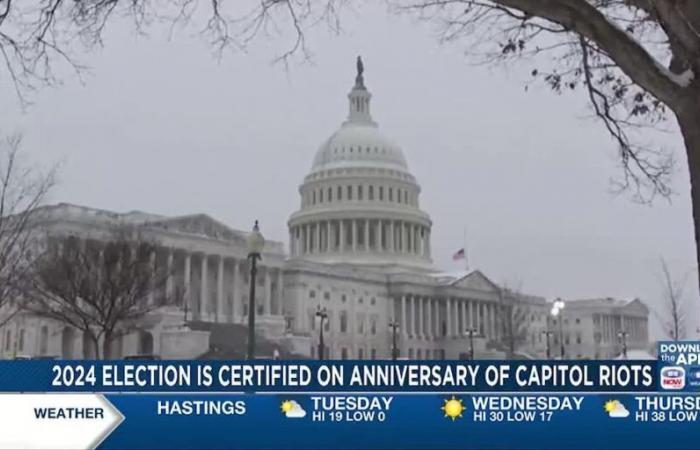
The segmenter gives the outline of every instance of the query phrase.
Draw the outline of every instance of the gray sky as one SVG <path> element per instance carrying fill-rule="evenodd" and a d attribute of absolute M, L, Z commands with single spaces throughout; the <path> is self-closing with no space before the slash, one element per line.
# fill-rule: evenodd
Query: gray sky
<path fill-rule="evenodd" d="M 205 43 L 190 33 L 179 33 L 170 41 L 155 33 L 149 38 L 133 38 L 129 26 L 119 24 L 109 35 L 103 50 L 82 57 L 93 72 L 83 85 L 69 78 L 61 88 L 40 90 L 33 98 L 35 104 L 23 113 L 6 80 L 0 84 L 0 132 L 24 131 L 26 151 L 38 162 L 64 161 L 60 184 L 50 199 L 118 211 L 141 210 L 168 215 L 204 212 L 236 228 L 247 229 L 259 217 L 266 237 L 287 241 L 286 219 L 299 206 L 298 186 L 309 169 L 318 145 L 346 119 L 348 92 L 353 83 L 355 56 L 364 56 L 366 84 L 373 94 L 372 111 L 382 130 L 400 144 L 422 188 L 422 208 L 432 215 L 434 260 L 445 270 L 458 270 L 463 265 L 451 262 L 451 254 L 462 246 L 466 226 L 471 264 L 497 282 L 521 283 L 524 291 L 549 297 L 577 298 L 599 296 L 640 297 L 654 307 L 660 295 L 659 259 L 663 254 L 678 277 L 690 272 L 686 287 L 686 297 L 698 303 L 688 176 L 681 144 L 675 128 L 663 143 L 675 148 L 680 165 L 673 181 L 677 194 L 671 203 L 659 199 L 651 208 L 609 194 L 609 178 L 618 175 L 615 148 L 599 124 L 590 119 L 582 92 L 557 97 L 544 88 L 523 89 L 532 65 L 527 63 L 506 69 L 471 66 L 457 45 L 439 46 L 429 28 L 379 14 L 365 14 L 361 20 L 346 16 L 345 33 L 337 37 L 320 30 L 306 36 L 314 53 L 313 64 L 291 65 L 289 72 L 271 62 L 279 43 L 261 40 L 246 54 L 229 53 L 219 63 Z"/>

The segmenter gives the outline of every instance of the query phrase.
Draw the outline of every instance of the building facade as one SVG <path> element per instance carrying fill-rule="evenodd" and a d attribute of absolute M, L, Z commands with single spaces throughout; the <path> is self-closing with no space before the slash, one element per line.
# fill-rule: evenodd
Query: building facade
<path fill-rule="evenodd" d="M 267 240 L 259 270 L 256 302 L 256 332 L 298 357 L 318 357 L 321 326 L 324 333 L 324 355 L 338 359 L 390 359 L 394 340 L 403 359 L 430 359 L 544 357 L 555 326 L 549 317 L 549 304 L 542 298 L 503 290 L 479 270 L 450 273 L 442 272 L 433 265 L 431 254 L 431 218 L 420 206 L 421 189 L 400 147 L 381 132 L 370 111 L 371 94 L 365 85 L 363 68 L 359 59 L 357 76 L 348 97 L 349 114 L 338 130 L 322 143 L 300 187 L 300 206 L 290 217 L 288 254 L 281 243 Z M 204 214 L 168 217 L 138 212 L 122 214 L 65 204 L 43 207 L 34 223 L 37 235 L 47 242 L 74 239 L 98 249 L 107 241 L 109 228 L 125 224 L 139 228 L 144 237 L 158 244 L 150 259 L 155 267 L 163 267 L 169 275 L 165 286 L 145 299 L 156 307 L 137 332 L 121 335 L 112 352 L 115 357 L 153 354 L 165 358 L 190 358 L 206 353 L 212 342 L 209 332 L 193 323 L 242 328 L 247 323 L 249 282 L 246 241 L 247 233 L 233 229 Z M 611 357 L 616 330 L 630 330 L 630 344 L 641 345 L 648 338 L 646 318 L 648 311 L 640 301 L 623 307 L 582 302 L 566 312 L 577 311 L 574 331 L 564 337 L 571 356 L 582 357 Z M 69 327 L 21 313 L 0 329 L 3 355 L 53 355 L 65 358 L 91 357 L 90 343 Z M 324 313 L 321 325 L 319 311 Z"/>

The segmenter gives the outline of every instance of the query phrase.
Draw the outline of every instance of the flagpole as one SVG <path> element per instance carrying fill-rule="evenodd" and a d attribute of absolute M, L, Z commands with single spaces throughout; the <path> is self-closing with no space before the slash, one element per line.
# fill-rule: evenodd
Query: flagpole
<path fill-rule="evenodd" d="M 467 238 L 467 232 L 466 225 L 463 229 L 463 246 L 464 252 L 465 268 L 468 273 L 469 271 L 469 259 L 468 255 Z"/>

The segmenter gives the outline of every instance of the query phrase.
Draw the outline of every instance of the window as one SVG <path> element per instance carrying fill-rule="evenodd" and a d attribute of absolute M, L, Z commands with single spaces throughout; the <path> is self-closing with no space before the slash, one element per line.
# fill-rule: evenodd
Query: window
<path fill-rule="evenodd" d="M 364 316 L 358 314 L 357 318 L 358 330 L 358 334 L 364 334 Z"/>
<path fill-rule="evenodd" d="M 361 297 L 358 298 L 358 303 L 361 304 L 363 304 L 363 298 Z"/>
<path fill-rule="evenodd" d="M 388 191 L 388 201 L 393 201 L 393 188 L 390 187 Z"/>
<path fill-rule="evenodd" d="M 20 329 L 19 336 L 18 349 L 20 352 L 24 351 L 25 331 L 25 329 Z"/>
<path fill-rule="evenodd" d="M 342 303 L 346 303 L 347 299 L 346 295 L 342 294 L 344 295 L 341 295 L 341 301 Z"/>
<path fill-rule="evenodd" d="M 346 333 L 347 331 L 348 320 L 347 319 L 347 312 L 343 310 L 340 314 L 340 332 L 342 333 Z"/>
<path fill-rule="evenodd" d="M 338 201 L 342 200 L 342 188 L 343 187 L 339 186 L 337 188 L 337 199 Z"/>
<path fill-rule="evenodd" d="M 404 203 L 408 204 L 408 191 L 404 191 Z"/>
<path fill-rule="evenodd" d="M 316 193 L 315 189 L 312 193 L 312 204 L 315 205 L 316 203 Z"/>
<path fill-rule="evenodd" d="M 580 318 L 577 317 L 575 320 L 575 322 L 576 324 L 580 324 Z"/>
<path fill-rule="evenodd" d="M 374 201 L 374 186 L 370 185 L 368 188 L 368 200 L 372 201 L 373 199 Z"/>
<path fill-rule="evenodd" d="M 358 201 L 362 201 L 363 199 L 363 187 L 364 186 L 360 185 L 358 187 Z"/>
<path fill-rule="evenodd" d="M 364 349 L 362 348 L 358 348 L 358 359 L 364 359 Z"/>
<path fill-rule="evenodd" d="M 375 305 L 376 304 L 376 300 L 373 296 L 370 301 L 371 305 Z"/>
<path fill-rule="evenodd" d="M 373 348 L 371 350 L 371 359 L 374 360 L 376 359 L 376 350 L 377 349 Z"/>
<path fill-rule="evenodd" d="M 42 355 L 46 355 L 48 350 L 48 344 L 49 334 L 48 327 L 44 325 L 44 326 L 41 327 L 40 338 L 40 344 L 39 353 Z"/>
<path fill-rule="evenodd" d="M 370 321 L 370 331 L 372 335 L 375 335 L 376 333 L 376 319 L 374 318 L 373 317 Z"/>
<path fill-rule="evenodd" d="M 349 200 L 353 200 L 353 195 L 352 186 L 347 186 L 347 199 Z"/>
<path fill-rule="evenodd" d="M 582 338 L 580 334 L 577 334 L 576 339 L 577 344 L 581 344 L 582 342 Z"/>
<path fill-rule="evenodd" d="M 380 186 L 379 189 L 378 193 L 379 195 L 379 201 L 383 201 L 384 194 L 384 190 L 383 186 Z"/>
<path fill-rule="evenodd" d="M 324 300 L 329 301 L 330 301 L 331 295 L 330 297 L 330 292 L 324 292 L 324 296 L 323 294 Z"/>
<path fill-rule="evenodd" d="M 333 188 L 329 187 L 327 192 L 327 196 L 328 202 L 332 202 L 332 189 Z"/>
<path fill-rule="evenodd" d="M 324 191 L 321 187 L 321 189 L 319 189 L 319 203 L 323 203 L 324 199 Z"/>
<path fill-rule="evenodd" d="M 309 293 L 309 297 L 310 299 L 314 299 L 316 298 L 316 294 L 314 290 L 310 290 Z"/>
<path fill-rule="evenodd" d="M 348 359 L 348 352 L 347 348 L 343 347 L 341 349 L 341 359 L 344 360 Z"/>

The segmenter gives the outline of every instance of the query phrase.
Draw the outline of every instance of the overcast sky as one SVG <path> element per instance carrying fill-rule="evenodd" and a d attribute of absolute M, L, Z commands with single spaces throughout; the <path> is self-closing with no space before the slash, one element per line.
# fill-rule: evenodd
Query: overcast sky
<path fill-rule="evenodd" d="M 471 65 L 458 45 L 440 46 L 428 27 L 365 10 L 362 19 L 346 17 L 344 34 L 336 37 L 320 30 L 308 36 L 314 64 L 270 65 L 277 48 L 262 40 L 247 53 L 228 53 L 219 63 L 204 42 L 189 33 L 179 33 L 170 41 L 156 33 L 147 38 L 133 36 L 130 27 L 119 23 L 108 36 L 103 50 L 82 57 L 93 72 L 82 85 L 70 77 L 62 87 L 42 90 L 32 96 L 35 105 L 23 112 L 4 75 L 0 79 L 0 133 L 22 131 L 30 158 L 45 163 L 63 161 L 60 183 L 50 200 L 119 211 L 139 210 L 168 215 L 205 213 L 235 228 L 248 229 L 257 217 L 267 238 L 287 241 L 286 219 L 299 205 L 298 187 L 310 167 L 317 148 L 346 118 L 348 93 L 354 80 L 356 54 L 364 56 L 366 84 L 373 94 L 372 113 L 382 130 L 400 144 L 422 188 L 421 205 L 433 218 L 433 249 L 435 264 L 449 272 L 463 267 L 450 258 L 462 245 L 466 226 L 470 264 L 498 283 L 521 284 L 524 291 L 548 297 L 583 298 L 603 296 L 638 297 L 660 308 L 659 258 L 664 255 L 678 278 L 689 272 L 685 293 L 694 305 L 698 299 L 688 177 L 678 132 L 671 133 L 664 144 L 675 147 L 680 164 L 673 181 L 677 194 L 671 203 L 659 199 L 652 207 L 632 203 L 628 197 L 610 195 L 609 179 L 617 175 L 615 149 L 600 125 L 591 119 L 582 93 L 555 96 L 544 88 L 523 89 L 532 65 L 525 64 L 505 70 Z"/>

